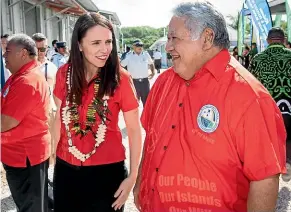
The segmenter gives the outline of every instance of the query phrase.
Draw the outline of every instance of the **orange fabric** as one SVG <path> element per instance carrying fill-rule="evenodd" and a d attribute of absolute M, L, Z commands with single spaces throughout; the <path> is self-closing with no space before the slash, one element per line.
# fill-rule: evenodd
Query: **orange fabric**
<path fill-rule="evenodd" d="M 146 135 L 140 193 L 140 199 L 143 212 L 247 212 L 247 198 L 251 181 L 261 180 L 267 177 L 286 171 L 285 164 L 286 134 L 280 111 L 265 88 L 245 69 L 229 55 L 228 51 L 223 50 L 200 70 L 193 79 L 187 82 L 180 78 L 171 67 L 158 78 L 149 95 L 145 109 L 142 116 L 142 124 L 146 131 Z"/>
<path fill-rule="evenodd" d="M 49 101 L 49 89 L 46 81 L 43 75 L 40 74 L 40 71 L 37 67 L 36 61 L 32 61 L 21 68 L 15 75 L 11 76 L 5 84 L 1 98 L 1 114 L 12 117 L 21 123 L 18 126 L 6 132 L 1 133 L 1 159 L 4 164 L 15 167 L 26 167 L 26 158 L 28 157 L 32 165 L 38 164 L 48 159 L 50 152 L 50 140 L 51 136 L 48 131 Z"/>
<path fill-rule="evenodd" d="M 110 121 L 107 124 L 107 130 L 104 142 L 96 149 L 96 153 L 83 163 L 72 155 L 68 150 L 68 145 L 67 134 L 63 122 L 61 125 L 61 137 L 57 149 L 57 156 L 71 164 L 80 166 L 81 165 L 85 166 L 107 164 L 121 161 L 125 159 L 125 149 L 122 144 L 122 135 L 118 126 L 119 114 L 120 110 L 126 112 L 138 108 L 138 103 L 133 85 L 132 80 L 128 72 L 122 71 L 120 72 L 121 78 L 120 83 L 115 92 L 113 97 L 108 100 L 108 107 L 111 112 L 108 117 Z M 66 80 L 68 65 L 65 65 L 58 70 L 56 78 L 56 83 L 54 91 L 54 95 L 62 101 L 62 108 L 64 107 L 67 93 L 67 89 Z M 76 145 L 79 150 L 84 153 L 87 153 L 92 151 L 95 144 L 95 140 L 93 134 L 89 133 L 81 139 L 81 137 L 72 133 L 73 145 Z M 91 81 L 84 92 L 82 99 L 82 104 L 78 109 L 80 116 L 80 123 L 84 123 L 86 119 L 87 109 L 93 98 L 94 92 L 93 82 Z M 96 125 L 92 128 L 95 133 L 101 120 L 96 113 Z"/>

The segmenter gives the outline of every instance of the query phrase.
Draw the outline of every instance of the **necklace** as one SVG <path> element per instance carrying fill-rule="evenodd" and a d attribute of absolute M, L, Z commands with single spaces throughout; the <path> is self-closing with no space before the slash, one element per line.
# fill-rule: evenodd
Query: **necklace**
<path fill-rule="evenodd" d="M 68 67 L 67 79 L 66 84 L 67 84 L 68 96 L 66 100 L 66 106 L 62 108 L 62 122 L 64 123 L 67 134 L 68 140 L 68 150 L 74 157 L 83 162 L 84 162 L 94 154 L 96 153 L 96 149 L 105 141 L 105 137 L 107 128 L 106 124 L 107 116 L 109 112 L 108 108 L 108 104 L 109 96 L 105 95 L 101 100 L 97 98 L 93 98 L 92 102 L 88 107 L 86 118 L 86 125 L 85 130 L 81 129 L 79 121 L 79 114 L 77 109 L 78 107 L 74 100 L 74 96 L 70 107 L 69 95 L 71 91 L 71 71 Z M 89 131 L 93 133 L 96 142 L 92 151 L 88 153 L 84 154 L 73 144 L 71 131 L 75 132 L 76 135 L 81 134 L 81 136 L 86 135 Z M 98 125 L 98 129 L 95 133 L 92 131 L 92 127 L 96 120 L 95 115 L 97 112 L 102 122 Z M 100 80 L 98 76 L 94 83 L 94 96 L 96 96 L 98 92 L 99 88 Z M 70 124 L 73 123 L 73 128 L 70 129 Z"/>

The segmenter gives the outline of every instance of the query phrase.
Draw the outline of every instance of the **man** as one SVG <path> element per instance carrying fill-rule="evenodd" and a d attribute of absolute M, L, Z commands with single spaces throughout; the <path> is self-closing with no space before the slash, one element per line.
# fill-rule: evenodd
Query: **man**
<path fill-rule="evenodd" d="M 121 66 L 126 67 L 127 65 L 127 69 L 133 78 L 134 85 L 136 90 L 138 99 L 142 101 L 143 105 L 144 107 L 150 90 L 150 86 L 149 79 L 152 79 L 154 75 L 154 70 L 155 68 L 152 60 L 150 56 L 147 52 L 143 51 L 143 43 L 139 40 L 135 40 L 133 43 L 133 52 L 128 53 L 125 58 L 121 62 Z M 148 70 L 148 66 L 150 66 L 151 72 L 149 76 Z"/>
<path fill-rule="evenodd" d="M 48 50 L 47 38 L 41 33 L 37 33 L 32 36 L 32 37 L 36 44 L 36 46 L 38 50 L 38 57 L 37 57 L 39 65 L 40 65 L 40 69 L 42 73 L 45 77 L 49 87 L 50 91 L 50 123 L 49 121 L 50 129 L 50 133 L 53 134 L 52 128 L 52 124 L 54 116 L 56 110 L 56 106 L 53 97 L 52 93 L 54 86 L 56 77 L 57 69 L 55 65 L 46 58 L 46 54 Z M 53 144 L 54 144 L 53 139 L 51 143 L 52 145 L 52 149 L 54 149 Z M 53 162 L 53 161 L 54 160 L 50 161 Z"/>
<path fill-rule="evenodd" d="M 55 65 L 58 69 L 59 68 L 66 63 L 67 63 L 68 59 L 68 53 L 67 49 L 66 42 L 57 42 L 56 45 L 57 46 L 57 50 L 58 52 L 52 57 L 52 61 Z"/>
<path fill-rule="evenodd" d="M 279 174 L 286 171 L 285 162 L 285 142 L 286 136 L 283 121 L 279 110 L 272 98 L 264 87 L 236 60 L 230 56 L 228 49 L 230 44 L 227 26 L 222 14 L 209 3 L 201 2 L 180 4 L 175 10 L 169 25 L 168 40 L 166 49 L 173 57 L 173 67 L 162 74 L 157 80 L 150 93 L 142 117 L 142 122 L 146 135 L 141 171 L 134 190 L 136 205 L 144 212 L 194 211 L 215 212 L 274 212 L 278 195 L 279 179 Z"/>
<path fill-rule="evenodd" d="M 58 40 L 53 40 L 52 42 L 52 46 L 47 52 L 47 56 L 48 60 L 52 61 L 51 60 L 52 58 L 57 52 L 57 47 L 56 42 L 57 44 Z"/>
<path fill-rule="evenodd" d="M 9 35 L 7 34 L 3 35 L 1 35 L 1 42 L 2 50 L 2 54 L 3 56 L 6 50 L 7 44 L 7 42 Z M 6 82 L 7 80 L 11 75 L 10 71 L 6 68 L 4 66 L 4 78 Z M 4 57 L 2 62 L 5 63 Z"/>
<path fill-rule="evenodd" d="M 6 62 L 6 67 L 11 71 L 12 75 L 8 80 L 4 86 L 1 98 L 1 160 L 6 171 L 6 176 L 11 193 L 19 212 L 30 212 L 34 211 L 41 212 L 47 212 L 48 186 L 48 160 L 50 153 L 50 147 L 49 145 L 51 137 L 48 130 L 49 100 L 49 90 L 44 77 L 40 72 L 36 61 L 37 51 L 35 43 L 29 36 L 20 34 L 13 36 L 9 39 L 6 52 L 4 55 Z"/>
<path fill-rule="evenodd" d="M 290 82 L 291 74 L 291 50 L 285 48 L 284 43 L 284 31 L 280 28 L 272 28 L 268 34 L 267 41 L 269 45 L 266 50 L 259 54 L 254 57 L 250 65 L 249 71 L 266 87 L 276 102 L 282 113 L 284 120 L 287 133 L 287 169 L 288 171 L 286 175 L 281 175 L 284 181 L 291 181 L 291 86 Z"/>
<path fill-rule="evenodd" d="M 162 56 L 161 51 L 160 53 L 158 49 L 156 49 L 153 55 L 155 68 L 157 69 L 157 73 L 160 73 L 161 66 L 161 62 Z"/>

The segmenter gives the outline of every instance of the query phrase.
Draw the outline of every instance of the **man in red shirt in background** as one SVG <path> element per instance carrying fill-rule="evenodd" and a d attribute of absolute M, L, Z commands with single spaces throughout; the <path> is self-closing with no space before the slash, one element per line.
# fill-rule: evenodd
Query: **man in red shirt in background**
<path fill-rule="evenodd" d="M 49 89 L 44 76 L 40 71 L 36 61 L 37 51 L 35 43 L 29 36 L 20 34 L 10 37 L 9 39 L 5 55 L 6 67 L 11 71 L 12 75 L 4 86 L 1 98 L 1 160 L 6 171 L 6 175 L 9 187 L 19 212 L 46 212 L 48 209 L 47 202 L 48 190 L 48 161 L 50 150 L 50 135 L 48 129 L 49 101 Z"/>
<path fill-rule="evenodd" d="M 286 172 L 286 134 L 281 114 L 274 101 L 265 88 L 243 67 L 228 53 L 229 37 L 225 21 L 222 14 L 209 3 L 196 2 L 180 4 L 174 11 L 174 15 L 170 22 L 166 49 L 173 57 L 173 67 L 166 71 L 158 78 L 149 95 L 142 117 L 142 124 L 146 131 L 146 136 L 143 159 L 139 176 L 134 191 L 136 205 L 143 212 L 274 212 L 277 200 L 279 183 L 279 175 Z"/>

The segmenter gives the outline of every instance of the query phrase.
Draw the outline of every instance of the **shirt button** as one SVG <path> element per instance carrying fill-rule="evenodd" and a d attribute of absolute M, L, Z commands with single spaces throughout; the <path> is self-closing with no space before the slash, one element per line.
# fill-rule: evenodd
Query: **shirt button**
<path fill-rule="evenodd" d="M 188 88 L 190 85 L 190 83 L 188 81 L 185 83 Z"/>
<path fill-rule="evenodd" d="M 167 146 L 164 146 L 164 150 L 168 149 L 167 148 Z"/>
<path fill-rule="evenodd" d="M 159 168 L 156 168 L 156 172 L 160 171 L 159 170 Z"/>
<path fill-rule="evenodd" d="M 175 125 L 172 125 L 172 129 L 175 129 Z"/>
<path fill-rule="evenodd" d="M 152 188 L 152 192 L 154 192 L 154 188 Z"/>
<path fill-rule="evenodd" d="M 179 107 L 182 107 L 183 105 L 183 103 L 181 103 L 180 102 Z"/>

